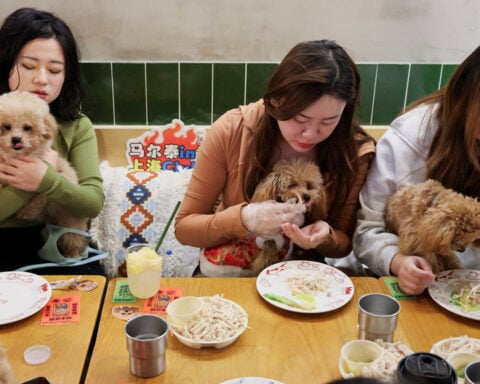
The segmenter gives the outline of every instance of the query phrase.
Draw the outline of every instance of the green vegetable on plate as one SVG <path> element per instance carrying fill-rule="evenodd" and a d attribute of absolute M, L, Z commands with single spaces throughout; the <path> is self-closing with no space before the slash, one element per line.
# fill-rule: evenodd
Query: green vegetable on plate
<path fill-rule="evenodd" d="M 269 293 L 265 293 L 264 296 L 268 299 L 287 305 L 292 307 L 301 309 L 306 310 L 312 310 L 316 307 L 314 302 L 309 298 L 304 302 L 300 302 L 287 297 Z M 295 296 L 302 300 L 302 297 L 299 297 L 298 294 Z M 311 296 L 309 295 L 304 295 L 307 296 Z M 307 299 L 306 296 L 305 299 Z"/>

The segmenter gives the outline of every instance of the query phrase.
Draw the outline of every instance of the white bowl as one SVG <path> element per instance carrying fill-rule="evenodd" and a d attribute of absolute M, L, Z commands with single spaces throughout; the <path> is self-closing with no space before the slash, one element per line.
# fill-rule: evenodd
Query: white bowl
<path fill-rule="evenodd" d="M 374 364 L 377 360 L 383 356 L 384 350 L 380 345 L 373 341 L 361 339 L 355 339 L 357 340 L 352 340 L 343 345 L 341 349 L 340 354 L 344 370 L 346 367 L 346 372 L 354 375 L 355 376 L 361 376 L 364 367 Z"/>
<path fill-rule="evenodd" d="M 179 334 L 180 330 L 173 327 L 170 328 L 171 333 L 183 344 L 194 349 L 207 348 L 213 348 L 218 349 L 226 347 L 230 345 L 237 340 L 240 335 L 244 332 L 248 325 L 248 315 L 242 307 L 233 301 L 226 299 L 217 295 L 212 297 L 203 297 L 204 303 L 199 315 L 192 320 L 193 324 L 203 321 L 207 323 L 212 319 L 208 315 L 209 306 L 213 300 L 218 300 L 219 304 L 233 310 L 240 318 L 240 323 L 236 332 L 223 339 L 207 340 L 200 338 L 189 337 L 184 334 Z"/>

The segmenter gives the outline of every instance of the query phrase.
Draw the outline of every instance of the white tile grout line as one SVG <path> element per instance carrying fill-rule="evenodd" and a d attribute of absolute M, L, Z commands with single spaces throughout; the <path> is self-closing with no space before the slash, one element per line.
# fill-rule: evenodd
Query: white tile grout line
<path fill-rule="evenodd" d="M 178 95 L 178 117 L 180 121 L 182 119 L 181 114 L 181 73 L 181 66 L 179 61 L 178 63 L 178 73 L 177 77 Z"/>
<path fill-rule="evenodd" d="M 211 99 L 210 118 L 210 124 L 214 123 L 213 122 L 213 113 L 214 95 L 214 63 L 212 63 L 211 66 Z"/>
<path fill-rule="evenodd" d="M 403 107 L 402 112 L 404 112 L 407 104 L 408 94 L 409 85 L 411 73 L 411 64 L 408 64 L 408 70 L 406 82 L 406 86 L 404 98 Z"/>
<path fill-rule="evenodd" d="M 248 73 L 247 69 L 248 67 L 248 63 L 245 63 L 244 76 L 244 89 L 243 102 L 244 106 L 246 104 L 247 96 L 247 81 Z"/>
<path fill-rule="evenodd" d="M 373 90 L 372 99 L 371 113 L 370 114 L 369 125 L 372 125 L 373 119 L 374 110 L 375 102 L 376 91 L 378 72 L 378 64 L 376 64 L 375 69 L 375 74 Z"/>
<path fill-rule="evenodd" d="M 110 71 L 111 83 L 112 99 L 112 103 L 113 121 L 114 125 L 116 125 L 116 121 L 115 102 L 114 83 L 113 63 L 114 62 L 110 62 Z"/>
<path fill-rule="evenodd" d="M 148 96 L 147 71 L 147 64 L 145 61 L 144 66 L 144 80 L 145 98 L 145 120 L 147 125 L 149 125 L 149 118 L 148 111 L 149 113 L 148 106 Z"/>
<path fill-rule="evenodd" d="M 441 84 L 443 73 L 444 68 L 444 64 L 441 64 L 440 69 L 440 74 L 438 83 L 437 90 L 441 88 Z"/>

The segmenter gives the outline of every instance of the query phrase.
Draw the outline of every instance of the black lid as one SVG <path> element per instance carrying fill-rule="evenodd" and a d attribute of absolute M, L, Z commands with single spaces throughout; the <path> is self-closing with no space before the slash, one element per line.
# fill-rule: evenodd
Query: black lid
<path fill-rule="evenodd" d="M 457 375 L 453 368 L 441 357 L 430 353 L 422 352 L 412 354 L 405 357 L 398 363 L 397 370 L 397 378 L 399 383 L 420 384 L 457 384 Z"/>

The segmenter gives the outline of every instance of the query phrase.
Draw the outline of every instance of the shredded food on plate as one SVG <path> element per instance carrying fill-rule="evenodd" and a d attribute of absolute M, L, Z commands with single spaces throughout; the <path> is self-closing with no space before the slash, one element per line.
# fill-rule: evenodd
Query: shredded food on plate
<path fill-rule="evenodd" d="M 374 363 L 370 365 L 366 366 L 362 369 L 362 376 L 385 381 L 391 380 L 395 375 L 397 366 L 402 358 L 413 353 L 411 349 L 404 344 L 400 342 L 391 343 L 383 341 L 379 339 L 374 341 L 384 348 L 384 355 Z"/>
<path fill-rule="evenodd" d="M 467 352 L 475 354 L 480 355 L 480 339 L 472 338 L 465 336 L 448 338 L 440 341 L 434 344 L 430 352 L 440 356 L 445 359 L 447 359 L 449 355 L 455 352 Z"/>
<path fill-rule="evenodd" d="M 287 281 L 288 287 L 292 292 L 298 292 L 309 295 L 313 295 L 324 292 L 328 289 L 329 284 L 322 275 L 314 275 L 306 274 L 304 275 L 296 275 L 288 277 Z"/>
<path fill-rule="evenodd" d="M 232 302 L 226 300 L 220 295 L 213 296 L 204 298 L 204 304 L 199 315 L 198 315 L 181 328 L 173 327 L 178 334 L 196 342 L 220 342 L 235 336 L 247 326 L 247 316 L 239 307 Z"/>

